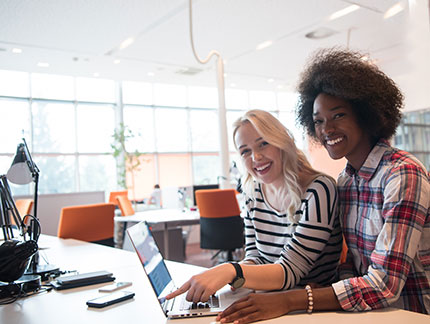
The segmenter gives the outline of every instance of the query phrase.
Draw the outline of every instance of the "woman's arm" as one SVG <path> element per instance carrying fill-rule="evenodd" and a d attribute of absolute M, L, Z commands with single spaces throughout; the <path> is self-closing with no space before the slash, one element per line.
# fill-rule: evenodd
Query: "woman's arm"
<path fill-rule="evenodd" d="M 174 292 L 166 296 L 168 300 L 188 291 L 186 299 L 193 302 L 206 301 L 208 300 L 210 296 L 230 282 L 232 282 L 236 275 L 235 267 L 228 263 L 224 263 L 192 277 L 177 290 Z M 244 287 L 259 290 L 273 290 L 280 289 L 284 280 L 284 274 L 282 268 L 279 264 L 257 265 L 241 264 L 241 266 L 245 280 Z"/>
<path fill-rule="evenodd" d="M 294 287 L 313 270 L 316 274 L 312 280 L 320 283 L 325 284 L 334 280 L 341 249 L 342 239 L 340 225 L 338 217 L 337 198 L 337 193 L 335 184 L 326 177 L 317 177 L 307 189 L 302 201 L 303 201 L 301 208 L 298 212 L 301 216 L 291 239 L 282 250 L 280 258 L 277 262 L 282 265 L 285 271 L 285 281 L 281 289 L 289 289 Z"/>
<path fill-rule="evenodd" d="M 222 323 L 228 323 L 233 322 L 237 324 L 248 323 L 278 317 L 294 311 L 308 311 L 309 303 L 308 295 L 305 289 L 298 289 L 280 292 L 251 294 L 235 302 L 217 316 L 216 320 Z M 313 305 L 313 311 L 317 311 L 340 310 L 341 308 L 332 287 L 312 289 Z"/>

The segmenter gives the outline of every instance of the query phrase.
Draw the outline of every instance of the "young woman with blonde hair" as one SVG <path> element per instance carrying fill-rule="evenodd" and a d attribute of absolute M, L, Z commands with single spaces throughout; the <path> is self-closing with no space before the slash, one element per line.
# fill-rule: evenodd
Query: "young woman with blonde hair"
<path fill-rule="evenodd" d="M 246 197 L 245 236 L 245 258 L 239 264 L 234 262 L 219 265 L 193 277 L 175 292 L 166 297 L 171 298 L 187 291 L 187 300 L 195 302 L 205 301 L 219 289 L 229 283 L 235 288 L 244 287 L 259 290 L 282 290 L 304 285 L 309 282 L 328 284 L 333 280 L 342 244 L 342 239 L 337 212 L 337 196 L 334 179 L 312 168 L 303 153 L 296 146 L 292 137 L 284 126 L 271 113 L 260 110 L 250 110 L 234 123 L 234 142 L 246 170 L 246 174 L 243 178 L 243 191 Z"/>

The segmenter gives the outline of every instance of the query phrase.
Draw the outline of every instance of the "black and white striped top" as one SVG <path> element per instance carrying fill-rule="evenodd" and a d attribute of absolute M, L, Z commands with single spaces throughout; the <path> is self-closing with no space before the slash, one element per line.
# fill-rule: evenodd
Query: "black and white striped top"
<path fill-rule="evenodd" d="M 286 213 L 280 213 L 271 207 L 266 201 L 260 184 L 256 183 L 255 190 L 255 200 L 247 199 L 246 203 L 247 213 L 245 220 L 245 260 L 251 260 L 257 264 L 280 263 L 285 271 L 285 277 L 283 289 L 289 289 L 297 285 L 301 286 L 311 282 L 325 285 L 334 280 L 342 246 L 342 237 L 338 214 L 337 199 L 337 193 L 335 183 L 325 176 L 319 176 L 311 183 L 302 197 L 301 207 L 296 211 L 296 215 L 300 215 L 298 225 L 287 219 Z"/>

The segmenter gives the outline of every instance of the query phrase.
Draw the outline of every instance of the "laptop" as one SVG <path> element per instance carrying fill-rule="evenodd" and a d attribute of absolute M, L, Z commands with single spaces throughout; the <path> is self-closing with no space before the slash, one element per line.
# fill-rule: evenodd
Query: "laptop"
<path fill-rule="evenodd" d="M 164 313 L 169 318 L 177 318 L 207 316 L 212 316 L 216 315 L 237 300 L 252 292 L 251 290 L 242 288 L 233 292 L 228 285 L 219 291 L 207 302 L 193 303 L 185 300 L 186 293 L 178 296 L 168 301 L 163 297 L 177 289 L 173 281 L 147 223 L 143 221 L 127 229 L 127 233 L 138 256 L 146 274 L 151 284 L 155 294 Z"/>

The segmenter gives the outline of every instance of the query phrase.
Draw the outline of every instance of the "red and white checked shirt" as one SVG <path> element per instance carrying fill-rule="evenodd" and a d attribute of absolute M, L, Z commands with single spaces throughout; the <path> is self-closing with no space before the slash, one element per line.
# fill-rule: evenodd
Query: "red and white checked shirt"
<path fill-rule="evenodd" d="M 332 285 L 342 308 L 348 311 L 362 311 L 387 307 L 393 307 L 430 314 L 430 181 L 429 174 L 418 160 L 409 153 L 393 148 L 385 141 L 380 141 L 374 147 L 361 168 L 356 172 L 349 163 L 340 175 L 338 181 L 341 221 L 343 231 L 349 249 L 347 262 L 340 267 L 339 276 L 342 280 Z"/>

